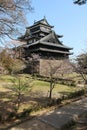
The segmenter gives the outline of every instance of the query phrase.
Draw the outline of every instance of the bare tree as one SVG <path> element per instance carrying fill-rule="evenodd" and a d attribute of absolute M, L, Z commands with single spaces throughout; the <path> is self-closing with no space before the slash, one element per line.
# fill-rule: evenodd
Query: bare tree
<path fill-rule="evenodd" d="M 40 58 L 39 54 L 31 53 L 33 54 L 30 54 L 28 55 L 26 60 L 25 61 L 26 65 L 26 69 L 25 72 L 28 72 L 29 70 L 29 74 L 30 72 L 33 76 L 38 73 L 39 73 L 39 64 Z M 26 71 L 27 70 L 28 68 L 28 71 Z"/>
<path fill-rule="evenodd" d="M 22 32 L 23 26 L 24 26 L 26 22 L 25 15 L 26 11 L 31 11 L 32 9 L 31 5 L 30 0 L 24 0 L 26 1 L 22 0 L 0 0 L 0 42 L 2 42 L 2 38 L 4 37 L 5 39 L 5 36 L 10 38 L 14 38 L 11 36 L 15 36 L 16 37 L 18 33 L 19 35 L 20 30 L 20 28 Z"/>
<path fill-rule="evenodd" d="M 76 59 L 76 63 L 74 64 L 73 65 L 74 68 L 77 73 L 79 73 L 84 81 L 85 84 L 87 84 L 87 53 L 83 53 L 79 55 L 78 55 Z"/>
<path fill-rule="evenodd" d="M 65 59 L 57 60 L 53 58 L 50 58 L 50 59 L 43 61 L 42 65 L 43 63 L 43 69 L 42 67 L 43 71 L 43 75 L 49 79 L 50 84 L 49 95 L 49 99 L 51 100 L 52 99 L 52 95 L 53 89 L 54 89 L 56 84 L 58 83 L 59 79 L 63 79 L 66 74 L 68 76 L 69 73 L 72 73 L 72 67 L 70 63 L 69 59 Z"/>
<path fill-rule="evenodd" d="M 28 76 L 30 77 L 27 77 L 27 79 L 22 79 L 24 78 L 17 75 L 16 74 L 13 80 L 12 78 L 12 83 L 13 83 L 12 87 L 12 91 L 15 93 L 16 99 L 16 103 L 17 109 L 18 111 L 23 100 L 22 99 L 25 94 L 25 93 L 29 92 L 33 84 L 33 80 L 32 77 Z"/>
<path fill-rule="evenodd" d="M 21 69 L 22 71 L 24 67 L 25 69 L 25 63 L 20 59 L 14 58 L 13 53 L 12 55 L 12 50 L 7 48 L 8 49 L 3 49 L 3 50 L 0 54 L 0 62 L 5 69 L 6 70 L 11 74 L 17 73 L 21 71 Z"/>
<path fill-rule="evenodd" d="M 57 71 L 60 69 L 61 65 L 62 64 L 57 65 L 53 65 L 52 61 L 50 61 L 48 62 L 49 68 L 48 67 L 49 71 L 48 74 L 49 72 L 49 81 L 50 83 L 49 96 L 50 101 L 52 98 L 52 92 L 57 82 L 58 78 Z"/>

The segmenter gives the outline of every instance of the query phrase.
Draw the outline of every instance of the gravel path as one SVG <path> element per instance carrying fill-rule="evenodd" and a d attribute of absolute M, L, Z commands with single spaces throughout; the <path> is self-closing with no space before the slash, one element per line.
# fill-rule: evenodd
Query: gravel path
<path fill-rule="evenodd" d="M 52 130 L 59 129 L 63 127 L 67 124 L 71 122 L 74 118 L 75 119 L 82 114 L 87 111 L 87 98 L 84 98 L 84 99 L 77 101 L 73 103 L 60 108 L 46 113 L 38 117 L 38 118 L 27 121 L 8 130 Z"/>

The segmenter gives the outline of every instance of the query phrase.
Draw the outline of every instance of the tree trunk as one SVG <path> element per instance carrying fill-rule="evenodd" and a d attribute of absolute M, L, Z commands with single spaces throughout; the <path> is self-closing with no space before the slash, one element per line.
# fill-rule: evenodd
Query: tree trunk
<path fill-rule="evenodd" d="M 21 83 L 20 82 L 21 82 L 19 78 L 19 87 L 18 90 L 19 88 L 18 93 L 17 105 L 17 109 L 19 109 L 21 100 Z"/>
<path fill-rule="evenodd" d="M 52 82 L 51 80 L 50 85 L 49 97 L 50 101 L 52 98 L 52 89 L 53 91 L 52 86 Z"/>
<path fill-rule="evenodd" d="M 49 98 L 51 101 L 52 97 L 52 89 L 50 89 Z"/>
<path fill-rule="evenodd" d="M 21 99 L 21 94 L 19 92 L 17 102 L 17 108 L 19 111 Z"/>

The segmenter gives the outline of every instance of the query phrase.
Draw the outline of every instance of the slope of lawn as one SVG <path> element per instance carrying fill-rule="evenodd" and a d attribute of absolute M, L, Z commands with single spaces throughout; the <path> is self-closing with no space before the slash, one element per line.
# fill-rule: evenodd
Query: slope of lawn
<path fill-rule="evenodd" d="M 48 95 L 46 94 L 50 92 L 49 91 L 50 83 L 48 82 L 35 79 L 33 79 L 33 84 L 31 88 L 31 91 L 33 94 L 37 92 L 38 93 L 42 93 L 46 95 Z M 13 79 L 17 80 L 18 79 L 13 76 L 9 75 L 3 75 L 1 76 L 0 77 L 0 91 L 2 91 L 2 89 L 7 90 L 9 87 L 9 90 L 11 86 L 12 88 L 12 80 L 15 80 Z M 60 84 L 56 84 L 54 89 L 53 90 L 53 95 L 57 94 L 56 95 L 60 93 L 61 94 L 67 94 L 74 91 L 78 89 L 78 88 L 70 86 Z M 26 74 L 28 75 L 24 74 L 26 75 L 22 74 L 24 75 L 19 75 L 20 78 L 21 76 L 21 81 L 24 80 L 26 81 L 26 78 L 28 81 L 28 77 L 31 75 Z"/>
<path fill-rule="evenodd" d="M 32 86 L 29 91 L 26 91 L 22 92 L 23 97 L 22 98 L 21 107 L 22 111 L 24 108 L 29 108 L 31 106 L 38 104 L 45 104 L 47 103 L 47 99 L 49 95 L 49 93 L 50 83 L 45 81 L 38 80 L 37 78 L 36 78 L 32 80 Z M 22 78 L 21 79 L 21 81 L 26 81 L 26 80 L 30 82 L 29 77 L 30 79 L 30 75 L 22 74 L 20 75 L 18 75 L 16 79 L 14 76 L 8 75 L 4 75 L 0 76 L 0 100 L 3 105 L 9 104 L 10 101 L 11 105 L 13 101 L 14 103 L 17 99 L 17 93 L 14 92 L 13 83 L 13 81 L 15 81 L 17 85 L 18 77 Z M 79 88 L 60 84 L 56 84 L 54 90 L 53 88 L 52 98 L 58 98 L 63 95 L 67 95 L 71 93 L 72 92 L 76 91 Z"/>
<path fill-rule="evenodd" d="M 27 110 L 27 112 L 31 111 L 31 115 L 41 114 L 42 108 L 44 108 L 48 107 L 49 110 L 48 104 L 49 106 L 49 101 L 48 97 L 49 95 L 50 83 L 45 81 L 39 80 L 35 77 L 32 78 L 32 85 L 29 90 L 30 91 L 22 91 L 21 96 L 20 102 L 20 106 L 18 109 L 18 103 L 17 105 L 18 97 L 17 99 L 18 95 L 17 91 L 19 90 L 14 91 L 16 86 L 19 87 L 18 84 L 19 83 L 18 81 L 19 77 L 21 79 L 20 82 L 22 83 L 24 81 L 26 87 L 26 80 L 30 84 L 31 75 L 26 74 L 22 74 L 18 75 L 15 76 L 13 75 L 1 75 L 0 78 L 0 111 L 2 115 L 2 116 L 7 117 L 12 112 L 14 113 L 16 111 L 18 115 L 19 115 L 25 111 Z M 52 98 L 57 99 L 64 95 L 65 96 L 79 89 L 78 87 L 74 87 L 61 84 L 56 84 L 54 90 L 53 88 Z M 56 101 L 55 99 L 54 101 Z M 28 114 L 30 114 L 29 112 Z M 8 118 L 7 119 L 8 121 Z"/>
<path fill-rule="evenodd" d="M 41 92 L 45 95 L 48 95 L 50 86 L 50 83 L 48 82 L 43 81 L 39 80 L 35 80 L 34 82 L 34 86 L 32 88 L 32 92 L 39 92 L 37 93 Z M 60 84 L 56 84 L 53 90 L 53 97 L 57 97 L 61 94 L 69 94 L 67 93 L 73 92 L 78 89 L 76 87 L 72 87 L 65 85 Z"/>

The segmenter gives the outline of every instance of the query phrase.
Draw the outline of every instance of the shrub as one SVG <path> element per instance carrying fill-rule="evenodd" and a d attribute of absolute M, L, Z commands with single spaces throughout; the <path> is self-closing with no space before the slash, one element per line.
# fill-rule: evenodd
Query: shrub
<path fill-rule="evenodd" d="M 85 90 L 83 89 L 78 91 L 77 91 L 69 94 L 68 97 L 69 98 L 75 98 L 81 96 L 85 94 Z"/>
<path fill-rule="evenodd" d="M 56 101 L 57 104 L 61 104 L 62 98 L 58 98 Z"/>
<path fill-rule="evenodd" d="M 16 115 L 16 118 L 20 118 L 18 119 L 25 117 L 27 117 L 32 111 L 32 109 L 30 108 L 28 109 L 24 109 L 23 112 L 20 113 Z"/>
<path fill-rule="evenodd" d="M 21 117 L 25 117 L 29 115 L 32 111 L 32 109 L 24 109 L 22 113 L 21 112 Z"/>
<path fill-rule="evenodd" d="M 9 120 L 13 118 L 16 118 L 16 113 L 14 112 L 9 112 L 8 115 L 8 119 L 6 120 Z"/>
<path fill-rule="evenodd" d="M 73 80 L 64 80 L 66 79 L 60 81 L 60 83 L 64 85 L 73 86 L 75 87 L 76 86 L 76 82 Z"/>

